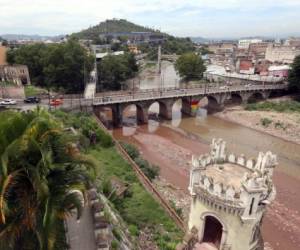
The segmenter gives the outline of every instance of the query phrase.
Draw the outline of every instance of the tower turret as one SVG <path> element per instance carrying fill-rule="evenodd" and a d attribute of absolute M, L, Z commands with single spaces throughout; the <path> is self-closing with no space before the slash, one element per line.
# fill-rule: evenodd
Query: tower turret
<path fill-rule="evenodd" d="M 202 250 L 205 244 L 211 244 L 215 249 L 248 250 L 263 249 L 263 244 L 260 232 L 260 228 L 266 207 L 275 197 L 276 192 L 272 181 L 272 177 L 274 168 L 277 164 L 276 156 L 270 152 L 264 153 L 260 152 L 257 159 L 248 159 L 243 155 L 237 156 L 233 154 L 226 154 L 226 143 L 221 139 L 213 139 L 210 154 L 201 155 L 200 157 L 192 156 L 192 167 L 190 171 L 190 178 L 189 189 L 192 200 L 189 222 L 189 230 L 193 230 L 197 229 L 197 242 L 195 249 L 202 244 Z"/>

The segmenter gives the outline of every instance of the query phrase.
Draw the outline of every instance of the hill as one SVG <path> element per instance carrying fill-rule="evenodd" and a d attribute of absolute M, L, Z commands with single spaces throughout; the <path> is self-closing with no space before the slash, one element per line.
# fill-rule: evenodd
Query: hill
<path fill-rule="evenodd" d="M 124 19 L 112 19 L 101 22 L 97 25 L 88 28 L 81 31 L 77 33 L 74 33 L 71 35 L 80 39 L 86 39 L 95 40 L 99 38 L 99 34 L 102 33 L 123 32 L 148 32 L 161 33 L 160 31 L 145 27 L 135 24 Z"/>
<path fill-rule="evenodd" d="M 194 50 L 194 45 L 192 41 L 188 38 L 178 38 L 154 29 L 135 24 L 124 19 L 110 19 L 112 20 L 107 20 L 89 28 L 81 31 L 77 33 L 74 33 L 70 36 L 80 39 L 87 39 L 92 40 L 96 43 L 102 43 L 98 36 L 102 33 L 125 32 L 152 32 L 164 36 L 165 40 L 162 46 L 162 52 L 168 54 L 174 54 L 172 53 L 180 54 Z M 149 53 L 153 48 L 157 50 L 157 46 L 148 44 L 142 44 L 138 47 L 144 53 Z M 158 51 L 154 51 L 155 57 Z"/>

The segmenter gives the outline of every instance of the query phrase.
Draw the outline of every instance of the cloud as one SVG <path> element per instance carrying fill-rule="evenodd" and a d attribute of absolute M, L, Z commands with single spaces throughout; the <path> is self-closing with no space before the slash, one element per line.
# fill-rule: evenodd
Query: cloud
<path fill-rule="evenodd" d="M 246 33 L 245 27 L 253 32 L 263 32 L 262 25 L 255 21 L 268 22 L 263 24 L 270 27 L 270 32 L 276 31 L 276 26 L 280 29 L 283 25 L 287 31 L 296 31 L 299 22 L 295 15 L 300 13 L 300 0 L 250 0 L 207 0 L 91 0 L 50 0 L 0 0 L 0 33 L 29 33 L 52 34 L 71 33 L 88 27 L 96 24 L 108 18 L 125 18 L 149 26 L 161 27 L 163 30 L 172 32 L 177 35 L 214 35 L 223 35 L 227 32 L 229 36 L 233 34 L 239 34 Z M 257 26 L 251 27 L 251 22 Z"/>

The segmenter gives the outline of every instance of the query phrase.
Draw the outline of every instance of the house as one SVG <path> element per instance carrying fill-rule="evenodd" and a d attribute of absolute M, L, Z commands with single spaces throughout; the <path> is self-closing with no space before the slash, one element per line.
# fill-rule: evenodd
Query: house
<path fill-rule="evenodd" d="M 290 69 L 290 66 L 286 65 L 280 65 L 278 66 L 270 66 L 268 70 L 269 72 L 269 76 L 280 77 L 288 77 L 288 73 Z"/>
<path fill-rule="evenodd" d="M 0 81 L 3 81 L 15 83 L 18 86 L 29 85 L 31 84 L 28 67 L 25 65 L 0 65 Z"/>

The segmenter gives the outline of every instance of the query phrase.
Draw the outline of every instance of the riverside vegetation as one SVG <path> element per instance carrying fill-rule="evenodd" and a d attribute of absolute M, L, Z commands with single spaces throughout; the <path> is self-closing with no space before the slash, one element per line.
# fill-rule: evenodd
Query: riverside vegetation
<path fill-rule="evenodd" d="M 55 114 L 69 126 L 72 126 L 82 132 L 85 138 L 85 151 L 88 155 L 93 157 L 97 162 L 97 181 L 99 190 L 108 197 L 113 207 L 121 216 L 128 225 L 129 231 L 132 237 L 137 238 L 140 232 L 144 230 L 150 231 L 152 235 L 153 240 L 160 249 L 175 249 L 176 245 L 181 239 L 183 233 L 176 225 L 159 204 L 145 189 L 141 184 L 135 174 L 130 164 L 121 157 L 112 143 L 111 137 L 103 132 L 98 126 L 96 121 L 90 116 L 82 114 L 71 114 L 56 110 Z M 123 144 L 126 150 L 141 168 L 142 171 L 147 175 L 149 179 L 153 179 L 158 173 L 158 168 L 150 164 L 141 158 L 137 150 L 132 146 Z M 115 195 L 110 184 L 111 177 L 117 177 L 129 187 L 122 198 Z M 87 137 L 93 130 L 98 136 L 95 144 L 89 146 Z"/>
<path fill-rule="evenodd" d="M 82 204 L 83 196 L 78 193 L 83 193 L 92 185 L 96 184 L 99 190 L 106 194 L 105 189 L 110 188 L 108 184 L 112 177 L 117 177 L 129 185 L 123 198 L 118 198 L 114 194 L 109 197 L 111 204 L 128 225 L 129 232 L 136 241 L 140 232 L 145 229 L 151 232 L 152 239 L 160 249 L 175 249 L 176 243 L 180 241 L 182 233 L 162 208 L 142 186 L 131 167 L 118 153 L 113 144 L 112 137 L 98 127 L 97 122 L 91 117 L 81 113 L 73 114 L 56 111 L 50 113 L 42 109 L 36 109 L 35 111 L 23 112 L 6 111 L 0 113 L 0 151 L 1 155 L 0 178 L 0 249 L 7 250 L 39 249 L 46 250 L 67 249 L 63 222 L 75 207 L 79 218 L 83 209 Z M 114 228 L 114 232 L 118 232 L 118 228 Z M 117 244 L 115 239 L 114 244 L 115 249 Z"/>

